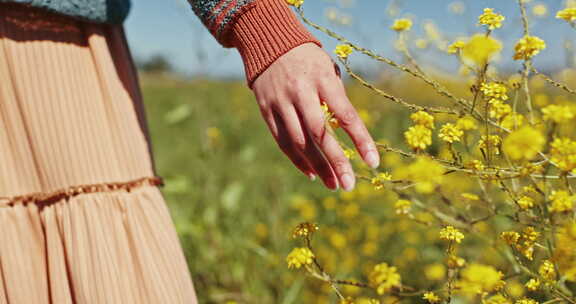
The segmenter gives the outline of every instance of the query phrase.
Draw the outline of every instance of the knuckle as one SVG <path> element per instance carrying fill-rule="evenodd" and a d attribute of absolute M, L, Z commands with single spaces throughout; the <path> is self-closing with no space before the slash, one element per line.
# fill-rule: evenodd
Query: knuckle
<path fill-rule="evenodd" d="M 347 158 L 343 157 L 337 157 L 333 162 L 333 167 L 335 171 L 340 173 L 347 172 L 349 168 L 349 162 Z"/>
<path fill-rule="evenodd" d="M 357 115 L 354 109 L 350 108 L 342 111 L 338 116 L 339 123 L 344 127 L 348 127 L 351 126 L 357 122 Z"/>
<path fill-rule="evenodd" d="M 306 141 L 304 137 L 300 135 L 297 135 L 293 140 L 293 144 L 295 148 L 301 151 L 304 151 L 306 148 Z"/>
<path fill-rule="evenodd" d="M 325 128 L 323 124 L 321 123 L 317 124 L 316 124 L 310 127 L 310 135 L 315 142 L 320 143 L 322 142 L 325 135 Z"/>

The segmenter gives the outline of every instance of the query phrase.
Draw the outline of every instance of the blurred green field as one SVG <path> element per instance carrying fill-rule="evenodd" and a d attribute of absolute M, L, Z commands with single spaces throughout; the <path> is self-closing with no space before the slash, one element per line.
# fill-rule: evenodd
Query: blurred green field
<path fill-rule="evenodd" d="M 239 304 L 244 303 L 280 304 L 303 303 L 339 303 L 329 286 L 305 274 L 303 270 L 288 270 L 285 259 L 291 249 L 302 245 L 291 238 L 292 229 L 302 221 L 316 222 L 321 226 L 313 244 L 315 254 L 329 273 L 337 278 L 364 280 L 369 269 L 375 264 L 384 262 L 397 267 L 402 276 L 402 284 L 429 290 L 441 288 L 446 281 L 445 244 L 437 238 L 441 223 L 428 212 L 416 209 L 410 218 L 395 214 L 394 203 L 400 197 L 392 191 L 377 190 L 366 181 L 360 182 L 353 192 L 327 191 L 319 181 L 312 182 L 296 170 L 277 147 L 261 117 L 254 98 L 243 82 L 210 81 L 206 80 L 181 81 L 162 77 L 143 77 L 142 83 L 158 172 L 166 181 L 164 191 L 179 233 L 201 303 Z M 358 85 L 351 83 L 347 87 L 348 95 L 376 140 L 408 150 L 402 136 L 410 123 L 407 110 L 389 102 Z M 476 223 L 459 252 L 466 260 L 495 266 L 505 273 L 513 272 L 505 246 L 482 236 L 493 235 L 510 228 L 509 221 L 496 217 L 489 221 Z M 442 198 L 453 203 L 438 206 L 447 210 L 464 210 L 472 216 L 482 207 L 461 194 L 469 192 L 477 194 L 477 184 L 463 173 L 456 172 L 445 176 L 441 189 Z M 388 76 L 379 81 L 386 91 L 417 104 L 438 104 L 445 101 L 424 84 L 411 78 Z M 537 106 L 566 102 L 567 96 L 542 84 L 542 79 L 534 78 L 532 82 Z M 382 154 L 381 169 L 400 177 L 406 164 L 397 153 Z M 524 296 L 523 277 L 508 279 L 506 292 L 516 298 Z M 440 77 L 440 81 L 458 95 L 470 98 L 470 92 L 462 82 Z M 343 293 L 356 298 L 359 304 L 365 304 L 372 293 L 355 287 L 343 287 Z M 428 150 L 433 156 L 447 153 L 436 138 Z M 370 175 L 369 169 L 355 157 L 354 164 L 360 174 Z M 432 196 L 415 195 L 423 204 L 432 203 Z M 507 198 L 502 193 L 494 195 L 493 199 L 504 204 Z M 408 303 L 425 303 L 420 297 L 413 297 Z M 395 299 L 383 297 L 383 303 L 398 303 Z M 455 299 L 452 304 L 469 303 L 465 300 Z M 448 120 L 437 114 L 438 123 Z"/>
<path fill-rule="evenodd" d="M 319 181 L 311 182 L 294 168 L 277 147 L 260 115 L 254 98 L 244 83 L 202 81 L 184 82 L 143 78 L 143 88 L 158 172 L 166 181 L 165 193 L 184 247 L 201 303 L 226 303 L 231 300 L 240 303 L 302 303 L 303 276 L 287 269 L 284 258 L 296 242 L 289 239 L 292 227 L 304 220 L 316 221 L 321 215 L 323 224 L 340 225 L 341 221 L 333 208 L 323 208 L 321 202 L 327 198 L 338 199 L 340 193 L 326 190 Z M 363 102 L 380 108 L 374 97 L 361 91 Z M 388 121 L 388 127 L 397 128 L 397 121 Z M 363 108 L 364 117 L 370 108 Z"/>

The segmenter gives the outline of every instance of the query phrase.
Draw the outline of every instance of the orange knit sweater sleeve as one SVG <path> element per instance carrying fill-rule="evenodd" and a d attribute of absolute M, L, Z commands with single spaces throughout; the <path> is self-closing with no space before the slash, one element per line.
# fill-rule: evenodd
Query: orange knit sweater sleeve
<path fill-rule="evenodd" d="M 260 74 L 264 72 L 275 60 L 290 50 L 302 44 L 311 42 L 321 46 L 320 42 L 316 38 L 310 34 L 302 24 L 296 17 L 294 13 L 284 0 L 256 0 L 250 7 L 240 14 L 232 25 L 229 40 L 230 44 L 237 48 L 243 60 L 246 73 L 247 80 L 250 87 Z"/>

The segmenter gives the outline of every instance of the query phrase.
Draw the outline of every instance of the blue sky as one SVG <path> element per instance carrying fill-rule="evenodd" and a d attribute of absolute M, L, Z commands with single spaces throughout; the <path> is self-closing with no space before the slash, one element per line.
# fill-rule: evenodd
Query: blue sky
<path fill-rule="evenodd" d="M 133 9 L 125 25 L 132 52 L 138 58 L 145 58 L 155 54 L 165 54 L 178 70 L 187 74 L 203 73 L 215 77 L 243 77 L 243 72 L 241 60 L 236 51 L 220 47 L 205 29 L 191 10 L 185 0 L 167 0 L 157 1 L 133 1 Z M 457 1 L 464 4 L 465 10 L 462 15 L 453 14 L 449 8 L 454 0 L 396 0 L 399 6 L 398 17 L 410 17 L 415 23 L 410 35 L 414 38 L 424 37 L 422 26 L 427 20 L 433 20 L 448 40 L 481 31 L 476 25 L 476 19 L 484 7 L 490 7 L 503 14 L 507 17 L 503 28 L 496 31 L 495 35 L 506 43 L 501 63 L 514 67 L 510 59 L 514 40 L 521 36 L 520 15 L 515 0 L 479 0 Z M 306 0 L 304 6 L 307 16 L 319 23 L 326 25 L 349 38 L 386 56 L 399 59 L 392 46 L 396 34 L 388 28 L 395 18 L 386 14 L 386 9 L 393 0 Z M 563 0 L 537 1 L 533 0 L 528 4 L 530 12 L 533 5 L 544 4 L 549 8 L 548 18 L 531 18 L 533 33 L 546 39 L 548 46 L 546 54 L 538 57 L 535 64 L 542 66 L 562 65 L 565 57 L 562 45 L 567 38 L 576 42 L 576 30 L 570 28 L 565 22 L 553 18 L 557 10 L 563 7 Z M 337 8 L 340 13 L 351 16 L 353 21 L 351 26 L 342 26 L 331 24 L 325 14 L 328 8 Z M 433 50 L 416 53 L 424 62 L 432 56 L 437 57 L 434 62 L 453 64 L 453 60 Z M 336 44 L 332 39 L 319 32 L 311 30 L 330 52 Z M 362 58 L 352 58 L 362 64 Z M 351 6 L 346 5 L 353 2 Z"/>

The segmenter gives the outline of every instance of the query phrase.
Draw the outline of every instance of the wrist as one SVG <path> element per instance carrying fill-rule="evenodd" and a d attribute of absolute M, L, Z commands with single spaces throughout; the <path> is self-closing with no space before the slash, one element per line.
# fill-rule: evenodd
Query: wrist
<path fill-rule="evenodd" d="M 308 32 L 285 2 L 284 0 L 256 0 L 255 5 L 241 15 L 235 23 L 232 29 L 233 43 L 238 50 L 243 60 L 248 84 L 251 88 L 255 79 L 261 74 L 277 59 L 292 49 L 305 43 L 314 43 L 321 47 L 320 42 Z"/>

